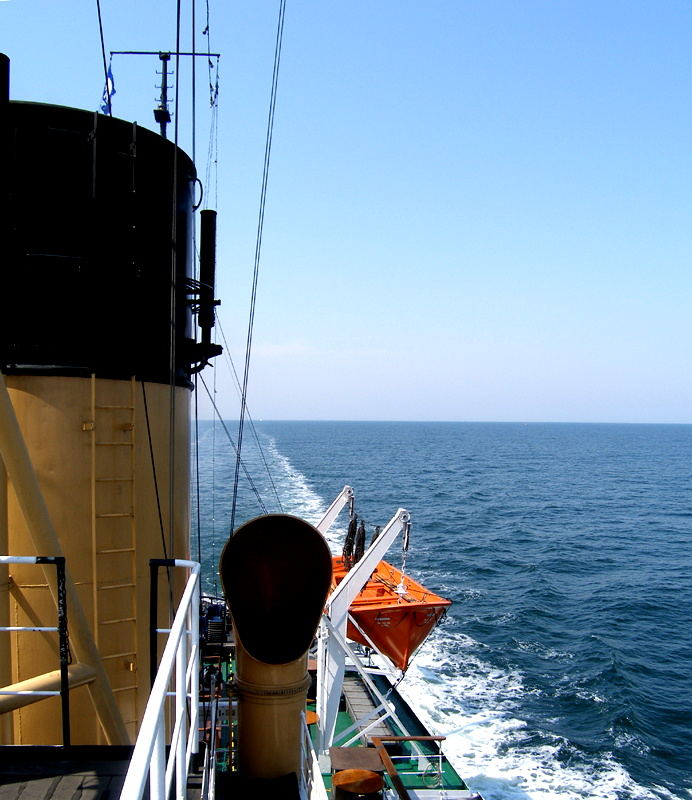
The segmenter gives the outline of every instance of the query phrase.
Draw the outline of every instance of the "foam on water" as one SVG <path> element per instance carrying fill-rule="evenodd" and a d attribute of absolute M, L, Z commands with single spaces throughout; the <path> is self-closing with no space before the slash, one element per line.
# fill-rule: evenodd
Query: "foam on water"
<path fill-rule="evenodd" d="M 310 522 L 317 522 L 326 509 L 323 501 L 310 486 L 304 475 L 294 468 L 289 459 L 279 451 L 274 437 L 265 435 L 267 442 L 267 449 L 276 470 L 274 478 L 285 512 L 299 516 Z"/>
<path fill-rule="evenodd" d="M 316 526 L 328 508 L 327 504 L 313 489 L 306 478 L 278 448 L 275 437 L 265 434 L 269 453 L 278 469 L 278 481 L 275 477 L 285 512 L 298 516 Z M 338 543 L 342 542 L 345 531 L 343 524 L 339 524 L 337 520 L 325 537 L 333 550 Z"/>
<path fill-rule="evenodd" d="M 602 754 L 585 764 L 569 741 L 557 736 L 534 736 L 521 716 L 522 701 L 528 692 L 519 673 L 498 670 L 482 658 L 483 646 L 466 636 L 450 635 L 442 628 L 436 631 L 419 651 L 399 689 L 433 734 L 447 736 L 443 749 L 472 788 L 491 800 L 581 800 L 585 798 L 647 800 L 673 799 L 674 795 L 662 788 L 654 792 L 638 785 L 610 754 Z"/>

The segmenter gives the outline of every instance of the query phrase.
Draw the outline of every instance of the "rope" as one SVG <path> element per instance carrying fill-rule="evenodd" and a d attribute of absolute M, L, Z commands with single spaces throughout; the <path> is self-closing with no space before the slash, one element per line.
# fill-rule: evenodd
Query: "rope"
<path fill-rule="evenodd" d="M 162 541 L 163 553 L 165 559 L 169 559 L 165 538 L 165 532 L 161 507 L 159 487 L 158 483 L 154 452 L 150 422 L 145 384 L 142 380 L 142 388 L 143 400 L 150 456 L 155 492 L 161 537 Z"/>
<path fill-rule="evenodd" d="M 161 506 L 155 459 L 148 408 L 145 384 L 142 380 L 142 388 L 145 417 L 152 470 L 161 538 L 164 558 L 169 559 L 165 536 L 165 532 Z M 170 567 L 166 567 L 166 571 L 168 582 L 169 606 L 173 607 L 172 576 Z M 170 482 L 172 485 L 172 475 Z"/>
<path fill-rule="evenodd" d="M 242 391 L 238 435 L 237 455 L 234 482 L 230 534 L 234 531 L 241 455 L 250 361 L 259 269 L 264 216 L 265 210 L 270 156 L 271 150 L 281 51 L 285 12 L 285 0 L 281 0 L 277 28 L 269 114 L 267 128 L 261 193 L 252 286 Z"/>

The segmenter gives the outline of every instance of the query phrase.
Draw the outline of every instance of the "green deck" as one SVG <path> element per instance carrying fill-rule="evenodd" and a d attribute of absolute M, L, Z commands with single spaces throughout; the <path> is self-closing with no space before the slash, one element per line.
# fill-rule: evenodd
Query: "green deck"
<path fill-rule="evenodd" d="M 436 742 L 399 742 L 385 744 L 405 788 L 410 789 L 428 789 L 467 790 L 467 786 L 451 764 L 440 750 Z M 430 735 L 408 705 L 397 693 L 393 692 L 388 698 L 395 707 L 397 716 L 406 730 L 402 730 L 390 717 L 385 723 L 393 736 L 425 736 Z M 335 742 L 341 747 L 340 735 L 353 725 L 354 720 L 347 711 L 340 711 L 337 718 L 335 734 Z M 349 746 L 355 747 L 373 746 L 369 739 L 359 738 Z M 331 772 L 322 774 L 326 790 L 331 791 Z M 391 780 L 385 771 L 386 786 L 392 789 Z M 314 745 L 316 737 L 315 726 L 311 726 L 311 734 Z M 314 703 L 308 705 L 308 710 L 315 710 Z"/>
<path fill-rule="evenodd" d="M 455 769 L 440 750 L 437 742 L 436 741 L 385 743 L 386 748 L 406 789 L 426 789 L 467 790 L 468 788 Z M 388 698 L 395 708 L 401 727 L 391 717 L 384 724 L 392 736 L 429 736 L 428 732 L 413 711 L 395 690 Z M 341 736 L 355 721 L 347 709 L 338 712 L 335 734 L 335 741 L 338 746 L 343 746 L 346 740 L 355 736 L 354 731 L 345 738 Z M 223 771 L 229 770 L 230 730 L 226 727 L 222 734 L 219 751 L 220 761 L 219 768 Z M 221 659 L 215 663 L 221 667 L 224 683 L 230 682 L 234 666 L 233 661 Z M 390 687 L 385 678 L 372 676 L 380 692 L 385 694 Z M 354 747 L 373 746 L 369 738 L 361 736 L 348 746 Z M 329 771 L 322 774 L 325 787 L 329 793 L 332 787 L 332 775 Z M 310 732 L 314 745 L 318 731 L 315 725 L 310 725 Z M 385 773 L 385 780 L 388 788 L 393 790 L 391 778 Z M 315 711 L 315 702 L 308 702 L 308 710 Z"/>

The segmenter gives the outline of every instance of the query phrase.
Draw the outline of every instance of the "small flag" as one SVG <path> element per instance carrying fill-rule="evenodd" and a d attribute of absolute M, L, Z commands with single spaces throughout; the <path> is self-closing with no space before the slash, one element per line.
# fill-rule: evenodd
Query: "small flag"
<path fill-rule="evenodd" d="M 111 67 L 111 63 L 108 64 L 107 77 L 102 97 L 102 102 L 101 109 L 102 113 L 107 114 L 112 116 L 112 98 L 116 93 L 115 85 Z"/>

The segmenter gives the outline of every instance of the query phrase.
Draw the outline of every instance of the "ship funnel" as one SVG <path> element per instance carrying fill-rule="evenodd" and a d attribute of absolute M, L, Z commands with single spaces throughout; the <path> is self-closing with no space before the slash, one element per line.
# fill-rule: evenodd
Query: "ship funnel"
<path fill-rule="evenodd" d="M 307 652 L 313 640 L 331 583 L 331 553 L 322 535 L 309 523 L 291 515 L 271 514 L 253 519 L 239 528 L 228 541 L 221 556 L 220 571 L 223 588 L 231 610 L 237 646 L 238 746 L 239 770 L 248 778 L 271 779 L 300 771 L 300 714 L 305 708 L 309 677 L 307 671 Z"/>

